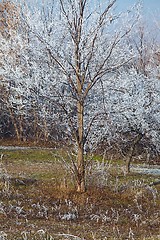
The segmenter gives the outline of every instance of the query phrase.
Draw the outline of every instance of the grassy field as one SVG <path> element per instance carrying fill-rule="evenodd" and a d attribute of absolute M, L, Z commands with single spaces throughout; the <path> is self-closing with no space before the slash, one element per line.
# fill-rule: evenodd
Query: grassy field
<path fill-rule="evenodd" d="M 74 183 L 74 179 L 69 169 L 69 161 L 64 150 L 36 149 L 26 149 L 24 150 L 0 150 L 0 154 L 4 154 L 0 169 L 0 239 L 22 240 L 39 239 L 45 240 L 58 239 L 96 240 L 115 239 L 160 239 L 160 185 L 152 186 L 148 186 L 153 182 L 158 181 L 158 176 L 145 175 L 136 173 L 131 173 L 127 176 L 124 169 L 123 161 L 119 160 L 115 161 L 102 161 L 101 156 L 95 156 L 88 165 L 87 172 L 87 192 L 83 194 L 76 193 Z M 61 159 L 66 159 L 66 165 Z"/>

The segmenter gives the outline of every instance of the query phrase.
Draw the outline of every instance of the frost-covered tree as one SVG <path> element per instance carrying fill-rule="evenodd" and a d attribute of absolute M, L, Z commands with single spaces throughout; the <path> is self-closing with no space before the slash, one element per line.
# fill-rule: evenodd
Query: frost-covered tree
<path fill-rule="evenodd" d="M 24 21 L 22 13 L 20 10 L 20 5 L 12 1 L 3 1 L 1 5 L 1 13 L 4 18 L 1 18 L 0 47 L 0 65 L 1 63 L 0 76 L 1 80 L 0 85 L 3 90 L 3 95 L 1 95 L 1 103 L 6 107 L 6 111 L 13 125 L 15 134 L 18 141 L 22 141 L 27 138 L 31 138 L 33 137 L 36 142 L 40 139 L 48 140 L 49 134 L 49 130 L 48 128 L 51 124 L 49 120 L 53 114 L 53 107 L 49 104 L 49 100 L 44 100 L 44 94 L 46 95 L 53 86 L 50 86 L 48 68 L 49 70 L 49 64 L 45 60 L 43 53 L 44 46 L 37 47 L 38 41 L 33 36 L 29 30 L 28 27 Z M 49 73 L 53 73 L 50 69 Z"/>
<path fill-rule="evenodd" d="M 150 76 L 146 77 L 146 75 L 137 73 L 137 69 L 133 68 L 120 72 L 117 76 L 117 82 L 113 76 L 113 81 L 111 81 L 110 85 L 106 87 L 106 101 L 109 103 L 111 111 L 111 117 L 113 122 L 116 127 L 115 133 L 120 140 L 118 140 L 124 143 L 125 141 L 129 142 L 129 134 L 131 138 L 129 146 L 126 162 L 127 168 L 127 172 L 131 171 L 130 170 L 130 165 L 135 149 L 136 145 L 144 138 L 149 139 L 151 143 L 155 146 L 158 152 L 160 151 L 159 147 L 160 135 L 159 129 L 160 121 L 160 114 L 159 110 L 160 106 L 160 82 L 155 73 Z"/>
<path fill-rule="evenodd" d="M 150 30 L 146 23 L 142 23 L 142 20 L 141 20 L 137 27 L 135 32 L 131 39 L 130 38 L 130 43 L 136 54 L 132 61 L 132 63 L 137 72 L 138 73 L 148 76 L 152 74 L 152 68 L 155 68 L 155 55 L 158 49 L 158 44 L 159 40 L 157 38 Z"/>
<path fill-rule="evenodd" d="M 20 89 L 20 86 L 16 80 L 19 82 L 22 76 L 21 72 L 21 67 L 18 66 L 21 60 L 19 55 L 21 51 L 22 46 L 18 35 L 17 35 L 19 20 L 20 15 L 18 6 L 13 3 L 9 1 L 3 1 L 0 4 L 1 15 L 0 24 L 1 31 L 0 32 L 0 63 L 1 67 L 0 72 L 0 78 L 1 80 L 0 85 L 3 90 L 3 95 L 1 95 L 1 103 L 6 106 L 6 107 L 11 119 L 12 119 L 16 134 L 18 139 L 20 135 L 20 130 L 22 126 L 18 129 L 17 118 L 16 120 L 14 115 L 13 110 L 14 101 L 20 101 L 20 95 L 14 91 L 16 84 Z M 18 103 L 19 107 L 21 105 Z M 21 126 L 21 120 L 20 123 Z"/>
<path fill-rule="evenodd" d="M 127 39 L 137 19 L 133 11 L 128 14 L 121 15 L 113 12 L 116 0 L 109 1 L 99 4 L 95 1 L 84 0 L 70 1 L 60 0 L 55 3 L 48 1 L 42 4 L 39 9 L 32 9 L 31 12 L 25 9 L 24 16 L 31 32 L 36 37 L 38 42 L 37 47 L 41 46 L 47 51 L 44 55 L 43 61 L 47 60 L 50 68 L 50 72 L 44 72 L 45 78 L 51 81 L 51 86 L 54 86 L 53 92 L 49 92 L 46 97 L 50 98 L 56 108 L 56 112 L 62 118 L 61 125 L 65 130 L 67 139 L 75 145 L 75 150 L 77 154 L 77 161 L 73 163 L 77 186 L 77 192 L 84 192 L 86 189 L 85 176 L 85 163 L 84 154 L 86 148 L 92 149 L 93 145 L 91 143 L 97 142 L 101 137 L 102 131 L 105 125 L 104 122 L 109 117 L 103 103 L 103 82 L 109 80 L 113 72 L 117 71 L 122 66 L 129 62 L 134 54 L 128 44 Z M 38 72 L 40 68 L 33 70 Z"/>

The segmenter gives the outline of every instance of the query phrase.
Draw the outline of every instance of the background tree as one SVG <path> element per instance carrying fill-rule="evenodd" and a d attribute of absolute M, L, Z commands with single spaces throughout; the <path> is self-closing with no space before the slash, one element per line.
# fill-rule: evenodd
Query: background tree
<path fill-rule="evenodd" d="M 9 38 L 10 36 L 14 35 L 17 30 L 19 24 L 20 8 L 12 1 L 6 0 L 2 0 L 0 3 L 0 32 L 5 38 Z"/>
<path fill-rule="evenodd" d="M 158 142 L 159 142 L 159 111 L 157 111 L 159 107 L 159 103 L 160 83 L 156 76 L 148 77 L 142 74 L 137 73 L 136 69 L 132 68 L 127 71 L 120 73 L 117 77 L 117 81 L 113 81 L 110 85 L 108 91 L 108 95 L 106 95 L 107 101 L 110 102 L 110 106 L 112 114 L 111 118 L 114 123 L 116 127 L 115 133 L 117 136 L 117 143 L 119 142 L 123 143 L 122 150 L 125 145 L 126 165 L 126 169 L 128 173 L 130 170 L 130 166 L 132 158 L 135 153 L 135 150 L 140 141 L 145 140 L 145 146 L 143 150 L 141 146 L 141 154 L 144 149 L 149 148 L 149 145 L 152 146 L 159 152 Z M 147 142 L 150 142 L 148 146 L 147 148 Z"/>
<path fill-rule="evenodd" d="M 118 149 L 121 157 L 125 155 L 127 172 L 129 172 L 131 161 L 134 155 L 138 155 L 138 149 L 141 143 L 141 154 L 143 154 L 148 161 L 150 156 L 153 160 L 159 153 L 159 148 L 157 144 L 159 140 L 159 130 L 158 126 L 159 124 L 157 108 L 158 107 L 159 89 L 158 70 L 156 64 L 155 56 L 157 46 L 156 41 L 147 31 L 146 27 L 139 23 L 136 28 L 132 36 L 129 36 L 129 44 L 135 54 L 132 60 L 122 68 L 119 72 L 117 71 L 108 85 L 104 87 L 106 101 L 106 105 L 110 106 L 111 112 L 112 130 L 113 132 L 112 145 Z M 114 81 L 116 77 L 118 81 Z M 154 134 L 157 137 L 153 137 Z M 144 154 L 146 150 L 147 154 Z"/>
<path fill-rule="evenodd" d="M 15 49 L 9 46 L 9 42 L 12 42 L 16 35 L 18 27 L 19 21 L 19 8 L 13 2 L 9 1 L 2 1 L 0 4 L 0 59 L 0 67 L 1 65 L 0 72 L 0 85 L 1 89 L 3 89 L 1 93 L 1 103 L 3 107 L 7 107 L 7 103 L 6 101 L 8 98 L 8 92 L 6 86 L 8 85 L 9 81 L 5 76 L 6 68 L 5 70 L 6 65 L 9 70 L 10 64 L 9 59 L 14 58 L 16 58 L 16 54 Z M 11 108 L 7 108 L 6 111 L 5 115 L 6 115 L 7 111 L 9 116 L 11 112 L 8 110 Z M 17 47 L 16 51 L 18 51 Z M 15 67 L 16 63 L 14 63 Z M 13 61 L 16 62 L 16 60 Z"/>
<path fill-rule="evenodd" d="M 18 5 L 12 1 L 3 1 L 1 4 L 1 13 L 3 18 L 1 18 L 1 33 L 0 44 L 1 68 L 0 72 L 1 80 L 1 87 L 3 90 L 3 95 L 1 95 L 1 102 L 6 108 L 6 112 L 12 124 L 11 135 L 16 137 L 19 142 L 24 140 L 33 138 L 37 142 L 41 140 L 48 140 L 49 135 L 49 131 L 48 127 L 52 124 L 47 120 L 52 113 L 50 112 L 52 108 L 48 105 L 49 101 L 44 101 L 41 94 L 43 88 L 43 96 L 46 89 L 48 92 L 50 83 L 45 79 L 45 74 L 49 66 L 45 61 L 42 61 L 43 57 L 43 48 L 40 49 L 35 47 L 37 42 L 30 32 L 27 26 L 23 20 L 22 12 L 20 12 L 20 5 Z M 33 50 L 37 48 L 37 52 Z"/>

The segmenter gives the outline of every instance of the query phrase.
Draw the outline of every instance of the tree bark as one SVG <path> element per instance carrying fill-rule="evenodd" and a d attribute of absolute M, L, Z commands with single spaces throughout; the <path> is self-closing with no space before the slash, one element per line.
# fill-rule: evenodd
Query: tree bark
<path fill-rule="evenodd" d="M 133 155 L 135 147 L 136 146 L 132 146 L 130 149 L 129 153 L 127 157 L 126 164 L 126 172 L 129 173 L 130 173 L 130 167 Z"/>
<path fill-rule="evenodd" d="M 75 59 L 76 73 L 77 93 L 77 130 L 78 134 L 77 139 L 78 150 L 77 157 L 77 192 L 78 192 L 82 193 L 86 191 L 85 177 L 85 173 L 84 154 L 84 101 L 83 90 L 84 85 L 82 75 L 81 62 L 81 58 L 80 45 L 82 33 L 83 18 L 84 10 L 83 5 L 83 1 L 79 0 L 80 7 L 79 24 L 76 20 L 76 25 L 75 29 L 76 33 L 75 40 L 76 38 L 75 45 Z"/>
<path fill-rule="evenodd" d="M 78 192 L 82 193 L 86 191 L 85 176 L 85 170 L 84 161 L 84 157 L 83 148 L 81 147 L 79 147 L 78 152 L 78 157 L 77 155 L 78 161 L 78 167 L 77 176 L 78 174 L 77 179 L 77 192 Z"/>
<path fill-rule="evenodd" d="M 18 142 L 22 141 L 21 140 L 21 137 L 17 122 L 14 116 L 14 114 L 10 106 L 8 107 L 10 115 L 14 128 Z"/>
<path fill-rule="evenodd" d="M 141 139 L 142 139 L 143 135 L 141 133 L 137 135 L 134 140 L 131 147 L 130 148 L 129 154 L 128 154 L 126 162 L 126 169 L 127 173 L 130 173 L 130 167 L 133 156 L 135 149 L 136 146 Z"/>
<path fill-rule="evenodd" d="M 82 193 L 86 191 L 85 178 L 85 172 L 84 155 L 84 138 L 83 127 L 84 129 L 83 122 L 83 118 L 84 110 L 83 103 L 82 103 L 78 101 L 77 105 L 78 123 L 78 133 L 77 142 L 78 146 L 77 163 L 77 192 L 81 192 Z"/>

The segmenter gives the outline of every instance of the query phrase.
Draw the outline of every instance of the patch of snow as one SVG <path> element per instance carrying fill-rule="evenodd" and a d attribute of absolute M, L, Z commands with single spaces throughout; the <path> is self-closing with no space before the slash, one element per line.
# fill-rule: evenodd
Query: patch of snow
<path fill-rule="evenodd" d="M 156 165 L 148 166 L 149 165 L 139 166 L 140 165 L 132 167 L 132 171 L 139 173 L 145 174 L 152 175 L 160 176 L 160 166 Z"/>

